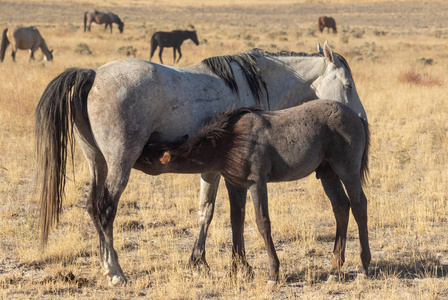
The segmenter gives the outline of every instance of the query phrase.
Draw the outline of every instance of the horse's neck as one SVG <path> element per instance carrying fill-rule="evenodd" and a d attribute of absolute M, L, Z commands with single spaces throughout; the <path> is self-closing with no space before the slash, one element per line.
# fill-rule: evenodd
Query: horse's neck
<path fill-rule="evenodd" d="M 44 54 L 46 55 L 50 54 L 50 51 L 47 46 L 44 39 L 41 36 L 41 42 L 40 47 Z"/>
<path fill-rule="evenodd" d="M 306 101 L 314 99 L 317 97 L 312 83 L 324 73 L 326 67 L 326 63 L 322 57 L 312 57 L 306 56 L 288 57 L 283 57 L 267 58 L 257 59 L 263 78 L 267 84 L 269 94 L 270 110 L 276 110 L 286 108 L 298 105 Z"/>

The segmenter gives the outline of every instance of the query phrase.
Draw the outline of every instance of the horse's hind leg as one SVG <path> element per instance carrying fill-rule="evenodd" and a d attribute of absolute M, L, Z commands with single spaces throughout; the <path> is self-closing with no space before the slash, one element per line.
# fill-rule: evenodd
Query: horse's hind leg
<path fill-rule="evenodd" d="M 199 216 L 199 226 L 200 228 L 199 235 L 194 244 L 189 264 L 193 267 L 200 269 L 205 268 L 207 272 L 209 268 L 205 258 L 205 246 L 208 229 L 213 217 L 215 201 L 220 178 L 220 174 L 214 173 L 209 173 L 205 174 L 201 174 L 201 187 L 199 208 L 198 212 Z"/>
<path fill-rule="evenodd" d="M 246 189 L 239 188 L 230 184 L 227 180 L 225 181 L 228 192 L 230 202 L 231 218 L 231 222 L 233 238 L 232 257 L 232 274 L 236 273 L 238 265 L 241 264 L 244 270 L 243 270 L 247 276 L 252 277 L 253 275 L 252 267 L 248 263 L 246 257 L 244 241 L 244 230 L 245 210 L 247 193 Z"/>
<path fill-rule="evenodd" d="M 159 46 L 159 57 L 161 64 L 163 64 L 162 55 L 164 46 L 163 48 L 163 46 Z"/>
<path fill-rule="evenodd" d="M 336 233 L 333 254 L 331 273 L 339 273 L 341 268 L 345 261 L 345 254 L 347 230 L 349 219 L 349 214 L 350 208 L 349 201 L 339 178 L 329 165 L 323 165 L 318 168 L 317 173 L 318 178 L 320 178 L 325 192 L 331 202 L 336 222 Z"/>
<path fill-rule="evenodd" d="M 176 47 L 173 47 L 173 64 L 177 63 L 176 62 Z"/>
<path fill-rule="evenodd" d="M 93 221 L 99 237 L 100 247 L 100 254 L 104 275 L 108 276 L 109 284 L 116 285 L 126 282 L 126 278 L 118 261 L 118 256 L 113 246 L 113 224 L 117 210 L 118 200 L 128 181 L 130 170 L 123 169 L 115 164 L 108 165 L 104 156 L 97 147 L 87 124 L 80 122 L 78 118 L 76 130 L 77 140 L 81 147 L 88 162 L 91 176 L 90 191 L 87 201 L 86 208 Z M 120 160 L 125 166 L 126 161 Z"/>
<path fill-rule="evenodd" d="M 179 59 L 178 57 L 177 64 L 179 62 L 182 56 L 181 50 L 180 46 L 179 48 L 177 48 L 179 55 Z"/>
<path fill-rule="evenodd" d="M 371 259 L 371 255 L 370 251 L 368 234 L 367 217 L 367 200 L 362 188 L 362 186 L 359 171 L 346 179 L 342 179 L 343 182 L 349 196 L 351 209 L 358 226 L 359 235 L 361 250 L 361 260 L 365 275 L 368 275 L 368 269 Z"/>

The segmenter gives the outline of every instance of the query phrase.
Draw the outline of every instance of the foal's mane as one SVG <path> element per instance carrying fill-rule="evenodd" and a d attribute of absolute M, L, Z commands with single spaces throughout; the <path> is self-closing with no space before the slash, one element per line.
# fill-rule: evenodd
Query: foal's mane
<path fill-rule="evenodd" d="M 219 140 L 223 138 L 228 134 L 233 133 L 233 125 L 244 115 L 250 113 L 256 113 L 261 111 L 261 109 L 257 107 L 251 107 L 245 108 L 232 109 L 225 112 L 221 113 L 214 117 L 195 134 L 196 135 L 183 143 L 177 148 L 171 151 L 174 154 L 183 157 L 187 157 L 202 146 L 210 145 L 213 149 Z"/>

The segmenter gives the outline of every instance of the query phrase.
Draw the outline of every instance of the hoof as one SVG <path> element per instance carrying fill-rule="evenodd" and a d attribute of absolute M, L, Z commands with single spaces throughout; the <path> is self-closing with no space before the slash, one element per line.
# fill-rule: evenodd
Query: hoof
<path fill-rule="evenodd" d="M 278 282 L 274 280 L 268 280 L 266 284 L 266 290 L 271 291 L 272 291 L 278 286 Z"/>
<path fill-rule="evenodd" d="M 109 286 L 113 287 L 120 286 L 125 286 L 126 284 L 126 279 L 121 276 L 117 275 L 113 275 L 112 277 L 109 277 Z"/>
<path fill-rule="evenodd" d="M 327 281 L 327 283 L 338 282 L 339 282 L 339 276 L 337 275 L 332 275 L 334 274 L 330 275 L 329 274 Z"/>

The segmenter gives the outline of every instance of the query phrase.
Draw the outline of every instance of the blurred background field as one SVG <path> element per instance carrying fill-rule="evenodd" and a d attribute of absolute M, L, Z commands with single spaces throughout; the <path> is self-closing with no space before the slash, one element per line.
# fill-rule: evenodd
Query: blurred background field
<path fill-rule="evenodd" d="M 164 299 L 344 299 L 448 299 L 448 98 L 447 94 L 448 52 L 448 1 L 292 1 L 198 1 L 85 1 L 0 1 L 0 30 L 12 25 L 36 25 L 55 56 L 52 63 L 44 62 L 40 50 L 36 55 L 36 61 L 28 62 L 29 52 L 19 51 L 13 64 L 9 48 L 5 60 L 0 66 L 0 259 L 0 298 L 11 299 L 47 298 Z M 317 43 L 329 42 L 333 50 L 346 58 L 351 67 L 359 95 L 368 115 L 372 136 L 370 166 L 370 180 L 365 189 L 369 204 L 369 224 L 372 256 L 371 277 L 367 282 L 356 282 L 353 277 L 359 261 L 358 234 L 352 217 L 350 222 L 344 278 L 340 282 L 326 283 L 332 253 L 335 224 L 331 206 L 315 176 L 296 182 L 269 185 L 270 209 L 274 240 L 281 264 L 282 286 L 272 293 L 264 290 L 267 268 L 267 257 L 262 240 L 256 229 L 251 201 L 248 200 L 245 235 L 248 258 L 256 273 L 253 281 L 231 280 L 228 275 L 231 262 L 231 235 L 228 199 L 223 185 L 219 189 L 215 214 L 207 243 L 207 259 L 212 271 L 208 276 L 194 276 L 186 266 L 198 227 L 199 175 L 165 175 L 153 177 L 134 171 L 121 200 L 115 225 L 115 241 L 121 263 L 129 279 L 128 286 L 110 289 L 100 271 L 97 235 L 85 210 L 88 168 L 79 148 L 75 152 L 74 170 L 70 172 L 61 224 L 51 234 L 48 249 L 42 253 L 38 247 L 38 207 L 33 186 L 35 166 L 34 135 L 34 110 L 44 89 L 51 80 L 69 66 L 95 68 L 112 60 L 130 56 L 148 60 L 151 34 L 160 30 L 189 29 L 193 27 L 198 31 L 199 47 L 187 40 L 182 47 L 183 56 L 178 66 L 188 66 L 208 57 L 243 52 L 255 47 L 270 51 L 315 52 Z M 124 33 L 119 35 L 116 24 L 111 35 L 102 25 L 92 24 L 92 32 L 83 33 L 83 12 L 93 8 L 113 11 L 125 22 Z M 338 34 L 318 33 L 316 22 L 319 15 L 333 16 L 337 22 Z M 172 65 L 172 49 L 164 49 L 164 61 Z M 156 51 L 153 61 L 159 63 Z"/>

